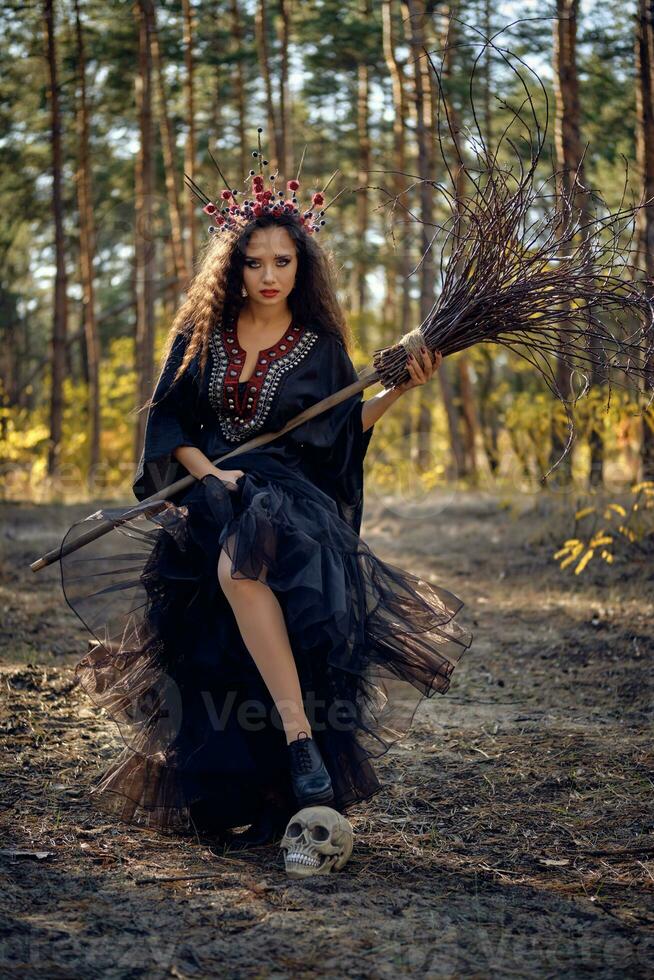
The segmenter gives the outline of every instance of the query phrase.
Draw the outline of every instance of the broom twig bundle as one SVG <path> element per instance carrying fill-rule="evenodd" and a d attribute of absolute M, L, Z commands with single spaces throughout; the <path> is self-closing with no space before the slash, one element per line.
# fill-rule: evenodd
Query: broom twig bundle
<path fill-rule="evenodd" d="M 444 85 L 442 69 L 425 50 L 438 92 L 438 110 L 434 135 L 447 179 L 443 182 L 406 173 L 412 185 L 398 195 L 380 186 L 397 227 L 399 209 L 412 222 L 425 222 L 402 201 L 408 191 L 427 181 L 443 201 L 446 219 L 430 224 L 431 242 L 413 272 L 424 262 L 430 249 L 441 248 L 434 286 L 438 296 L 424 322 L 392 346 L 374 351 L 374 366 L 387 389 L 407 379 L 406 356 L 423 345 L 446 356 L 482 343 L 494 343 L 515 352 L 535 367 L 551 391 L 566 407 L 570 432 L 567 447 L 547 475 L 561 462 L 571 445 L 574 426 L 570 405 L 598 381 L 621 387 L 642 387 L 651 400 L 654 394 L 654 284 L 641 275 L 634 238 L 638 210 L 654 202 L 627 203 L 628 189 L 627 170 L 619 206 L 612 211 L 598 193 L 580 182 L 581 163 L 576 173 L 550 172 L 541 177 L 550 110 L 543 80 L 520 57 L 484 37 L 469 79 L 470 128 L 455 128 Z M 474 92 L 475 74 L 481 58 L 491 51 L 505 64 L 520 93 L 517 107 L 500 100 L 509 118 L 493 148 L 488 145 L 479 124 Z M 572 400 L 557 382 L 556 361 L 563 361 L 572 374 Z M 534 85 L 545 108 L 542 127 L 536 109 Z M 397 171 L 380 171 L 398 177 Z"/>
<path fill-rule="evenodd" d="M 522 59 L 473 28 L 482 43 L 470 76 L 469 96 L 474 127 L 465 131 L 455 129 L 443 85 L 442 71 L 425 50 L 436 81 L 438 106 L 435 136 L 448 182 L 403 173 L 413 183 L 397 196 L 380 186 L 397 227 L 397 211 L 406 215 L 406 221 L 427 223 L 401 200 L 412 189 L 427 181 L 445 201 L 446 219 L 429 224 L 434 233 L 417 269 L 440 237 L 442 245 L 438 266 L 437 299 L 423 323 L 387 348 L 374 350 L 373 364 L 360 371 L 358 380 L 310 406 L 277 431 L 262 433 L 212 462 L 218 467 L 236 453 L 268 443 L 379 381 L 387 390 L 408 380 L 407 357 L 423 345 L 446 356 L 483 342 L 497 344 L 515 352 L 535 366 L 553 393 L 565 404 L 570 434 L 564 453 L 545 476 L 560 463 L 571 445 L 574 428 L 570 407 L 556 380 L 555 364 L 558 358 L 584 379 L 582 395 L 597 377 L 625 386 L 641 385 L 654 396 L 654 323 L 653 284 L 638 277 L 637 250 L 633 244 L 636 213 L 645 204 L 627 205 L 627 180 L 619 207 L 612 212 L 597 193 L 581 185 L 579 175 L 550 174 L 540 181 L 537 175 L 544 151 L 549 117 L 547 94 L 540 78 Z M 493 151 L 485 142 L 475 109 L 474 78 L 481 58 L 490 48 L 507 66 L 522 93 L 517 109 L 500 100 L 509 117 Z M 94 514 L 88 531 L 30 564 L 35 572 L 135 518 L 155 517 L 169 506 L 167 498 L 191 486 L 196 478 L 188 475 L 112 519 Z M 534 82 L 545 104 L 545 125 L 541 127 L 528 79 Z M 445 141 L 455 152 L 455 167 L 450 164 Z M 396 171 L 380 171 L 397 177 Z"/>

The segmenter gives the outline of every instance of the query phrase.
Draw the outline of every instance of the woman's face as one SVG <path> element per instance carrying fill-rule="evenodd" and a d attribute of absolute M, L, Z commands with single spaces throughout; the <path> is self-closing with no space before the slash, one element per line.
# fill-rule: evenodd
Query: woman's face
<path fill-rule="evenodd" d="M 296 247 L 293 239 L 283 226 L 270 226 L 265 228 L 256 229 L 251 236 L 245 251 L 245 262 L 243 270 L 243 281 L 251 303 L 270 309 L 276 306 L 285 307 L 287 298 L 294 286 L 298 263 Z"/>

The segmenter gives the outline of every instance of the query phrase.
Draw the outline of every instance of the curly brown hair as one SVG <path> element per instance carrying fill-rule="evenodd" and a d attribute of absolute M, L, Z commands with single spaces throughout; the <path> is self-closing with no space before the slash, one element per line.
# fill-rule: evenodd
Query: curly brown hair
<path fill-rule="evenodd" d="M 211 334 L 216 324 L 222 323 L 224 329 L 233 329 L 245 301 L 241 294 L 247 244 L 255 230 L 273 225 L 285 227 L 296 246 L 298 263 L 295 284 L 288 298 L 293 319 L 321 332 L 336 334 L 350 353 L 354 339 L 336 297 L 332 258 L 302 226 L 292 214 L 275 217 L 263 215 L 253 220 L 241 232 L 225 231 L 211 236 L 206 245 L 200 267 L 189 287 L 187 297 L 177 313 L 166 341 L 162 359 L 164 364 L 178 334 L 186 334 L 189 339 L 183 360 L 176 372 L 173 382 L 184 372 L 193 358 L 199 353 L 201 372 L 205 370 Z"/>

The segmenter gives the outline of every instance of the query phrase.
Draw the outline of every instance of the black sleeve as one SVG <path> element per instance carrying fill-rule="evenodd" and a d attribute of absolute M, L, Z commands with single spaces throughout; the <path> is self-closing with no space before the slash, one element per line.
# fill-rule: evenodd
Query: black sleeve
<path fill-rule="evenodd" d="M 186 336 L 178 333 L 157 383 L 147 418 L 143 450 L 133 485 L 133 491 L 138 500 L 142 500 L 186 475 L 188 471 L 171 455 L 174 449 L 182 445 L 198 446 L 200 436 L 200 426 L 198 412 L 198 390 L 190 365 L 173 385 L 172 380 L 185 352 L 188 340 Z"/>
<path fill-rule="evenodd" d="M 298 427 L 289 434 L 294 442 L 298 444 L 303 458 L 311 468 L 312 477 L 336 502 L 342 517 L 359 533 L 363 507 L 363 463 L 374 429 L 373 425 L 364 432 L 362 426 L 363 392 L 358 392 L 342 402 Z M 358 375 L 351 358 L 338 338 L 330 338 L 321 373 L 321 383 L 315 397 L 317 401 L 353 383 Z"/>

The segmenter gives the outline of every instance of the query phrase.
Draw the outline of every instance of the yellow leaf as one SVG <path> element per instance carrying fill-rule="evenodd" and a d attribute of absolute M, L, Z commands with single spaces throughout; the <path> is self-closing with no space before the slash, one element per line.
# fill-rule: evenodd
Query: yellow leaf
<path fill-rule="evenodd" d="M 626 509 L 622 506 L 616 503 L 612 503 L 607 506 L 607 511 L 612 510 L 624 517 L 626 516 Z M 605 512 L 605 516 L 609 517 L 609 514 Z"/>
<path fill-rule="evenodd" d="M 613 535 L 608 535 L 602 532 L 598 532 L 598 534 L 594 535 L 589 544 L 592 547 L 597 547 L 604 544 L 608 544 L 612 543 L 613 539 Z"/>
<path fill-rule="evenodd" d="M 575 574 L 580 574 L 589 562 L 594 554 L 594 549 L 590 548 L 584 555 L 575 569 Z"/>
<path fill-rule="evenodd" d="M 580 519 L 594 512 L 596 508 L 594 506 L 590 506 L 580 510 L 575 513 L 575 519 Z"/>

